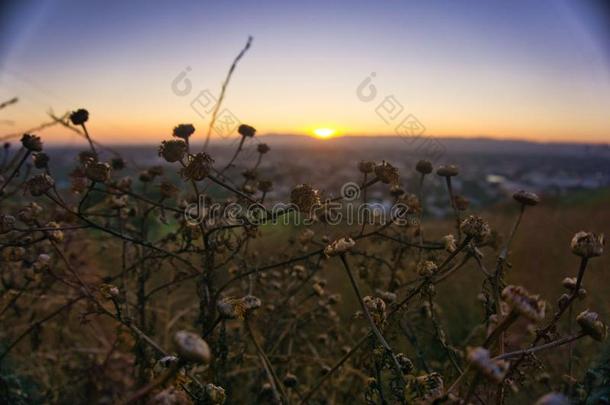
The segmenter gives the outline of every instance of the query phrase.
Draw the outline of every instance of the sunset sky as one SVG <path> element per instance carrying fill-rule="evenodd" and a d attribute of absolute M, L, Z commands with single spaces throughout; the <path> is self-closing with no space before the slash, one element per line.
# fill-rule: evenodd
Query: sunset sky
<path fill-rule="evenodd" d="M 0 135 L 22 131 L 48 120 L 47 111 L 52 108 L 57 114 L 83 106 L 90 111 L 90 130 L 96 138 L 109 142 L 156 142 L 169 136 L 175 123 L 192 122 L 203 135 L 210 115 L 196 113 L 190 105 L 204 90 L 217 97 L 228 68 L 250 34 L 254 37 L 252 48 L 240 62 L 228 90 L 224 106 L 240 121 L 255 126 L 260 133 L 312 134 L 316 128 L 330 128 L 340 135 L 391 135 L 402 118 L 411 114 L 426 128 L 426 134 L 442 136 L 479 136 L 554 141 L 610 142 L 610 15 L 607 2 L 554 0 L 510 1 L 200 1 L 186 2 L 154 1 L 17 1 L 0 9 L 0 103 L 17 95 L 19 103 L 0 111 Z M 64 129 L 56 128 L 41 132 L 46 142 L 76 143 L 83 141 Z M 377 107 L 391 95 L 403 108 L 394 120 L 383 121 Z M 180 96 L 172 90 L 172 81 L 189 66 L 190 93 Z M 370 77 L 377 94 L 370 102 L 357 95 L 360 84 Z"/>

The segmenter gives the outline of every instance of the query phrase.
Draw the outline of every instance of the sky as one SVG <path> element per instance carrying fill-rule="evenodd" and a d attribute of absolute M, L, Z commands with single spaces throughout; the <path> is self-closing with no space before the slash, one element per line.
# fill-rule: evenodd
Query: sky
<path fill-rule="evenodd" d="M 20 102 L 0 111 L 0 136 L 24 131 L 48 120 L 50 109 L 57 114 L 83 107 L 90 111 L 89 129 L 94 138 L 112 143 L 157 142 L 170 136 L 172 128 L 179 123 L 194 123 L 197 137 L 203 138 L 228 68 L 251 34 L 253 44 L 236 68 L 220 110 L 221 123 L 213 134 L 226 137 L 240 121 L 258 128 L 258 133 L 311 134 L 318 128 L 329 128 L 339 135 L 391 135 L 403 130 L 435 136 L 491 137 L 543 141 L 610 142 L 610 8 L 607 1 L 579 0 L 483 1 L 459 0 L 401 1 L 195 1 L 191 2 L 145 1 L 26 0 L 0 3 L 0 102 L 17 96 Z M 77 143 L 83 140 L 64 128 L 55 127 L 41 132 L 47 143 Z"/>

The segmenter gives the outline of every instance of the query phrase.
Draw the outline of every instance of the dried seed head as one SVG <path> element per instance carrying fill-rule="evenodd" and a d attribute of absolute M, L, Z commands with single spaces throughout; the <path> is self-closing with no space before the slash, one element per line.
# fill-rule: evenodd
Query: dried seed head
<path fill-rule="evenodd" d="M 20 220 L 25 223 L 31 223 L 35 219 L 41 214 L 43 210 L 41 206 L 34 202 L 31 202 L 19 211 L 17 215 Z"/>
<path fill-rule="evenodd" d="M 189 362 L 207 364 L 211 361 L 211 351 L 206 341 L 196 334 L 188 331 L 178 331 L 174 336 L 174 342 L 176 346 L 176 349 L 181 359 Z"/>
<path fill-rule="evenodd" d="M 433 372 L 432 373 L 423 375 L 416 377 L 416 382 L 420 387 L 423 391 L 423 399 L 428 403 L 433 403 L 437 399 L 441 398 L 444 394 L 444 382 L 442 377 L 439 373 Z"/>
<path fill-rule="evenodd" d="M 524 287 L 512 285 L 508 285 L 502 292 L 502 297 L 511 309 L 530 320 L 534 322 L 538 322 L 544 320 L 546 304 L 538 295 L 531 295 Z"/>
<path fill-rule="evenodd" d="M 211 405 L 223 405 L 226 400 L 226 394 L 224 388 L 219 386 L 209 383 L 205 387 L 205 392 L 207 399 Z"/>
<path fill-rule="evenodd" d="M 60 226 L 57 222 L 52 221 L 47 223 L 45 227 L 51 229 L 50 231 L 46 231 L 48 232 L 48 236 L 50 240 L 56 243 L 61 243 L 64 239 L 64 235 L 63 231 L 59 230 Z"/>
<path fill-rule="evenodd" d="M 537 194 L 533 193 L 534 192 L 529 192 L 522 190 L 518 191 L 513 194 L 513 198 L 518 202 L 524 205 L 534 206 L 538 204 L 540 201 L 540 199 Z"/>
<path fill-rule="evenodd" d="M 577 279 L 574 277 L 565 277 L 562 282 L 563 287 L 571 291 L 575 289 L 577 284 Z"/>
<path fill-rule="evenodd" d="M 265 143 L 261 143 L 257 145 L 257 149 L 258 153 L 263 154 L 265 154 L 269 152 L 270 151 L 270 147 Z"/>
<path fill-rule="evenodd" d="M 184 158 L 184 156 L 187 150 L 186 144 L 182 139 L 178 139 L 163 141 L 159 147 L 158 151 L 158 155 L 168 162 L 171 163 L 179 161 Z"/>
<path fill-rule="evenodd" d="M 438 176 L 445 177 L 453 177 L 458 175 L 459 174 L 459 170 L 457 166 L 455 165 L 443 165 L 438 168 L 436 172 Z"/>
<path fill-rule="evenodd" d="M 416 171 L 422 174 L 422 175 L 426 175 L 432 172 L 433 171 L 433 167 L 432 162 L 431 162 L 427 160 L 419 160 L 416 165 Z"/>
<path fill-rule="evenodd" d="M 404 375 L 409 374 L 414 370 L 414 366 L 411 360 L 406 355 L 402 353 L 398 353 L 395 357 Z"/>
<path fill-rule="evenodd" d="M 600 318 L 599 314 L 595 312 L 589 311 L 588 309 L 580 313 L 577 317 L 577 322 L 581 328 L 583 332 L 590 336 L 594 339 L 598 341 L 602 341 L 606 339 L 608 332 L 608 328 Z"/>
<path fill-rule="evenodd" d="M 286 387 L 291 388 L 295 388 L 298 384 L 298 379 L 295 375 L 291 373 L 287 373 L 284 377 L 283 379 L 283 383 Z"/>
<path fill-rule="evenodd" d="M 374 171 L 375 167 L 375 162 L 371 161 L 363 161 L 365 160 L 358 162 L 358 169 L 361 173 L 366 174 L 372 173 Z"/>
<path fill-rule="evenodd" d="M 222 317 L 228 319 L 238 319 L 243 320 L 247 314 L 261 307 L 262 304 L 260 299 L 252 295 L 248 295 L 240 298 L 225 297 L 217 302 L 217 310 Z"/>
<path fill-rule="evenodd" d="M 206 178 L 209 174 L 211 170 L 212 165 L 214 161 L 207 153 L 202 152 L 195 155 L 188 155 L 188 161 L 186 165 L 180 172 L 183 178 L 194 181 L 200 181 Z"/>
<path fill-rule="evenodd" d="M 375 324 L 380 327 L 385 323 L 386 319 L 386 304 L 382 299 L 377 297 L 366 296 L 362 299 L 365 305 Z"/>
<path fill-rule="evenodd" d="M 400 178 L 398 169 L 393 166 L 387 162 L 383 161 L 382 163 L 376 165 L 374 169 L 376 175 L 382 183 L 386 184 L 390 184 L 394 185 L 399 183 Z"/>
<path fill-rule="evenodd" d="M 90 180 L 95 182 L 104 183 L 110 179 L 110 175 L 111 167 L 109 164 L 100 162 L 92 162 L 87 165 L 85 169 L 85 173 L 87 177 Z"/>
<path fill-rule="evenodd" d="M 23 146 L 23 147 L 32 152 L 38 152 L 42 151 L 43 147 L 43 142 L 42 144 L 41 138 L 35 135 L 26 133 L 22 135 L 21 142 Z"/>
<path fill-rule="evenodd" d="M 88 111 L 84 109 L 78 109 L 70 114 L 69 118 L 73 125 L 81 125 L 88 121 L 89 115 Z"/>
<path fill-rule="evenodd" d="M 119 288 L 115 285 L 109 284 L 103 283 L 105 284 L 101 284 L 99 288 L 100 292 L 104 298 L 109 299 L 117 298 L 119 296 L 120 292 Z"/>
<path fill-rule="evenodd" d="M 34 166 L 39 169 L 43 169 L 47 167 L 50 160 L 50 156 L 43 152 L 38 152 L 40 153 L 35 153 L 33 156 L 34 162 Z"/>
<path fill-rule="evenodd" d="M 326 246 L 324 250 L 325 256 L 329 257 L 338 255 L 343 254 L 351 250 L 355 245 L 355 241 L 349 237 L 345 237 L 334 241 L 330 244 Z"/>
<path fill-rule="evenodd" d="M 1 214 L 3 215 L 0 215 L 0 234 L 7 233 L 13 230 L 16 222 L 16 220 L 13 216 L 5 214 Z"/>
<path fill-rule="evenodd" d="M 471 215 L 462 221 L 460 227 L 461 231 L 466 235 L 472 238 L 478 242 L 482 242 L 491 235 L 491 229 L 487 222 L 480 217 L 475 215 Z"/>
<path fill-rule="evenodd" d="M 195 127 L 191 124 L 179 124 L 178 126 L 174 127 L 173 132 L 173 136 L 185 140 L 186 142 L 195 131 Z"/>
<path fill-rule="evenodd" d="M 551 392 L 538 399 L 534 405 L 570 405 L 570 401 L 567 397 L 560 393 Z"/>
<path fill-rule="evenodd" d="M 419 275 L 423 277 L 427 277 L 431 276 L 436 273 L 438 269 L 437 265 L 432 261 L 425 260 L 425 261 L 420 262 L 417 268 L 417 271 Z"/>
<path fill-rule="evenodd" d="M 320 205 L 320 195 L 318 190 L 307 184 L 300 184 L 295 187 L 291 192 L 291 202 L 296 205 L 299 211 L 306 213 L 310 213 L 313 208 Z"/>
<path fill-rule="evenodd" d="M 243 124 L 238 127 L 238 133 L 244 137 L 250 137 L 250 138 L 255 136 L 256 130 L 254 127 L 244 124 Z"/>
<path fill-rule="evenodd" d="M 498 384 L 502 382 L 508 370 L 509 365 L 507 361 L 499 360 L 495 361 L 490 358 L 490 354 L 488 350 L 482 347 L 468 348 L 468 360 L 486 377 L 490 380 Z"/>
<path fill-rule="evenodd" d="M 50 189 L 54 186 L 54 182 L 53 178 L 45 173 L 36 175 L 29 179 L 26 183 L 26 187 L 29 191 L 31 195 L 36 197 L 44 194 Z"/>
<path fill-rule="evenodd" d="M 450 234 L 443 236 L 442 240 L 444 247 L 444 248 L 447 252 L 452 253 L 457 249 L 456 241 L 455 237 L 451 234 Z"/>
<path fill-rule="evenodd" d="M 591 232 L 581 231 L 575 234 L 571 242 L 571 249 L 574 254 L 583 258 L 589 258 L 601 256 L 603 252 L 604 240 L 604 234 L 598 235 Z"/>

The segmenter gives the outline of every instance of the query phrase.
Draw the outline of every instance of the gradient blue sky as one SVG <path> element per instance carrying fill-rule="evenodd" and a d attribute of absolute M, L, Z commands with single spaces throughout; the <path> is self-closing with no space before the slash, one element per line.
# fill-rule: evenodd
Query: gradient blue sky
<path fill-rule="evenodd" d="M 53 1 L 21 1 L 3 6 L 0 24 L 0 99 L 20 96 L 20 103 L 0 112 L 0 135 L 25 129 L 47 120 L 46 113 L 50 107 L 59 113 L 82 106 L 91 111 L 91 129 L 95 136 L 112 142 L 157 141 L 166 137 L 177 122 L 193 122 L 202 133 L 207 123 L 188 106 L 198 92 L 207 89 L 217 95 L 229 64 L 251 34 L 255 43 L 237 68 L 225 104 L 242 122 L 251 123 L 263 133 L 310 133 L 316 127 L 336 128 L 339 134 L 391 134 L 394 128 L 376 115 L 375 108 L 384 97 L 392 95 L 425 126 L 428 134 L 444 136 L 485 136 L 553 141 L 610 142 L 610 15 L 607 3 L 586 0 L 476 1 L 234 1 L 230 2 L 98 1 L 57 0 Z M 182 98 L 171 92 L 171 81 L 188 65 L 194 92 Z M 373 71 L 379 97 L 367 104 L 356 97 L 356 88 Z M 44 132 L 46 141 L 76 142 L 77 138 L 60 128 Z"/>

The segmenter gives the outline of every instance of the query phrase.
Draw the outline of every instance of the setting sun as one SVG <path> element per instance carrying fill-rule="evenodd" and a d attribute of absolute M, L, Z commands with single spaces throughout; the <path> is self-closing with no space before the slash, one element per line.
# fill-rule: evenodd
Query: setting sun
<path fill-rule="evenodd" d="M 313 131 L 316 137 L 324 139 L 328 138 L 334 135 L 336 131 L 334 129 L 326 128 L 318 128 Z"/>

